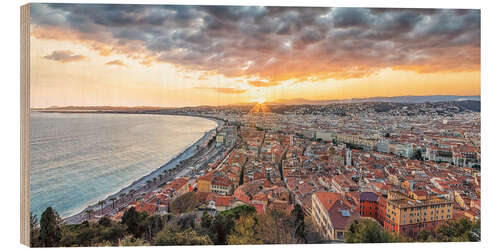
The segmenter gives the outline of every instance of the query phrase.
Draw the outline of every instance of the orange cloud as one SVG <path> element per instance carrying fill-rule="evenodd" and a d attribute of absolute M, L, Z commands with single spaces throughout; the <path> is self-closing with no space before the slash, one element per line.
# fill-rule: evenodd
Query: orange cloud
<path fill-rule="evenodd" d="M 255 81 L 248 81 L 247 83 L 252 86 L 259 87 L 268 87 L 280 85 L 282 83 L 277 82 L 273 82 L 265 81 L 253 80 Z"/>
<path fill-rule="evenodd" d="M 231 94 L 239 94 L 244 93 L 248 90 L 242 89 L 232 88 L 228 88 L 210 87 L 205 87 L 197 86 L 199 87 L 195 87 L 192 89 L 206 90 L 210 90 L 214 91 L 218 93 Z"/>
<path fill-rule="evenodd" d="M 126 63 L 125 65 L 121 60 L 112 60 L 114 61 L 110 61 L 106 63 L 105 64 L 105 65 L 109 65 L 122 66 L 127 67 Z"/>
<path fill-rule="evenodd" d="M 67 50 L 57 50 L 59 51 L 54 51 L 50 54 L 43 57 L 44 58 L 50 60 L 58 61 L 64 63 L 76 61 L 79 61 L 85 59 L 85 56 L 76 54 L 74 54 L 74 52 Z"/>

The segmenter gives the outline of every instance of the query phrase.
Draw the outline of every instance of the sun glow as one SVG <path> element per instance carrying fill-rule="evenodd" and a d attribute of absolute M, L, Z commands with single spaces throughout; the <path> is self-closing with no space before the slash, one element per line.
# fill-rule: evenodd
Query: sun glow
<path fill-rule="evenodd" d="M 257 102 L 258 104 L 262 104 L 267 101 L 266 100 L 266 99 L 262 97 L 258 98 L 254 101 Z"/>

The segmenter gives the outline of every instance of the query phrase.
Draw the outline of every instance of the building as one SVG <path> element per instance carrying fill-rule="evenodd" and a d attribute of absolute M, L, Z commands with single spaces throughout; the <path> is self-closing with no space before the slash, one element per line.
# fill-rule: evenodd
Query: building
<path fill-rule="evenodd" d="M 166 184 L 163 188 L 163 192 L 172 191 L 176 196 L 180 196 L 188 192 L 189 192 L 189 187 L 190 187 L 188 178 L 178 178 Z"/>
<path fill-rule="evenodd" d="M 359 212 L 362 217 L 370 217 L 378 221 L 382 225 L 384 225 L 384 220 L 386 213 L 386 199 L 381 195 L 371 192 L 361 192 L 359 196 Z"/>
<path fill-rule="evenodd" d="M 315 135 L 315 139 L 317 140 L 321 140 L 327 142 L 331 142 L 333 139 L 333 133 L 325 131 L 316 131 Z"/>
<path fill-rule="evenodd" d="M 351 166 L 352 164 L 352 152 L 348 147 L 346 150 L 346 164 L 347 166 Z"/>
<path fill-rule="evenodd" d="M 220 146 L 224 145 L 226 137 L 224 133 L 222 133 L 216 136 L 216 147 L 220 147 Z"/>
<path fill-rule="evenodd" d="M 219 176 L 217 176 L 213 178 L 211 182 L 210 192 L 215 193 L 222 195 L 228 195 L 232 190 L 232 181 L 227 178 Z"/>
<path fill-rule="evenodd" d="M 384 227 L 386 231 L 400 233 L 409 237 L 415 237 L 422 230 L 432 230 L 434 229 L 443 222 L 451 219 L 453 212 L 453 203 L 449 201 L 433 196 L 434 197 L 426 197 L 423 199 L 414 199 L 407 195 L 399 192 L 392 191 L 388 193 L 386 212 L 386 217 L 384 223 Z"/>
<path fill-rule="evenodd" d="M 312 195 L 312 210 L 311 212 L 313 220 L 321 235 L 326 240 L 344 241 L 344 236 L 346 231 L 354 220 L 360 218 L 359 213 L 344 202 L 341 193 L 325 192 L 317 192 Z"/>
<path fill-rule="evenodd" d="M 214 177 L 212 173 L 210 173 L 198 178 L 197 181 L 198 192 L 210 192 L 211 190 L 211 184 L 212 180 Z"/>

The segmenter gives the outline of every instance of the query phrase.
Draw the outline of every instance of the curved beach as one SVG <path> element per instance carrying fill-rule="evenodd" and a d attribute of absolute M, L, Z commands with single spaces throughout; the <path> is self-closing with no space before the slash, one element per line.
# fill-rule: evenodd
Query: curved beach
<path fill-rule="evenodd" d="M 197 117 L 211 120 L 216 122 L 217 124 L 216 128 L 210 130 L 204 133 L 204 135 L 194 143 L 188 146 L 166 163 L 146 175 L 141 177 L 126 185 L 117 192 L 111 192 L 104 200 L 107 207 L 113 200 L 117 200 L 125 196 L 131 192 L 137 192 L 146 187 L 147 183 L 158 177 L 165 172 L 174 168 L 184 161 L 196 155 L 199 150 L 198 146 L 202 145 L 212 138 L 215 134 L 216 130 L 223 124 L 223 121 L 214 118 L 206 117 L 201 117 L 194 115 L 191 117 Z M 63 218 L 64 223 L 72 224 L 79 223 L 87 218 L 86 210 L 98 211 L 101 207 L 97 202 L 91 201 L 87 207 L 76 214 Z M 175 176 L 171 176 L 168 181 L 176 177 Z"/>

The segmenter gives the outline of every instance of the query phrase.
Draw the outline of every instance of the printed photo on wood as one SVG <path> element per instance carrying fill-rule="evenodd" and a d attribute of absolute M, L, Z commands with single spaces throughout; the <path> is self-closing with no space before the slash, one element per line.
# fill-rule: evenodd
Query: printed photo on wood
<path fill-rule="evenodd" d="M 217 245 L 431 242 L 465 242 L 481 240 L 481 106 L 480 65 L 481 17 L 479 9 L 439 9 L 231 6 L 31 3 L 21 7 L 21 242 L 31 247 Z"/>

